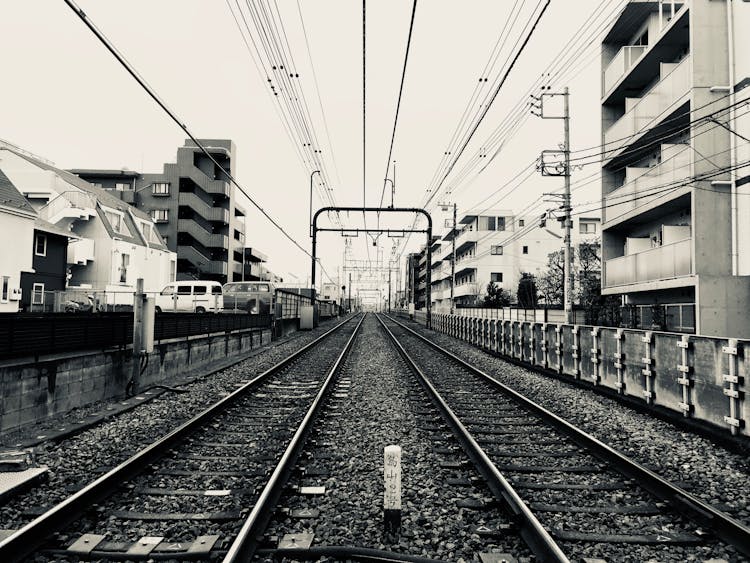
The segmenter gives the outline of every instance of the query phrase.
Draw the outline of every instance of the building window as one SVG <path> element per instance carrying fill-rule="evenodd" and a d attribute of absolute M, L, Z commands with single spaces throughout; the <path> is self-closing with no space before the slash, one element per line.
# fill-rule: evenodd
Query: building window
<path fill-rule="evenodd" d="M 518 227 L 524 227 L 525 225 L 525 220 L 523 219 L 519 219 L 518 222 Z"/>
<path fill-rule="evenodd" d="M 121 256 L 121 263 L 119 269 L 120 274 L 119 279 L 120 283 L 127 283 L 127 269 L 129 265 L 129 255 L 124 253 Z"/>
<path fill-rule="evenodd" d="M 34 283 L 32 288 L 31 303 L 33 305 L 43 305 L 44 303 L 45 283 Z"/>
<path fill-rule="evenodd" d="M 584 222 L 580 221 L 579 224 L 579 229 L 581 234 L 593 234 L 597 232 L 597 224 L 594 222 Z"/>
<path fill-rule="evenodd" d="M 130 184 L 126 183 L 116 183 L 115 188 L 118 191 L 122 191 L 129 190 L 130 188 Z"/>
<path fill-rule="evenodd" d="M 47 246 L 47 236 L 44 234 L 37 234 L 35 238 L 35 255 L 40 256 L 46 256 Z"/>
<path fill-rule="evenodd" d="M 2 289 L 0 295 L 0 302 L 8 302 L 9 284 L 9 276 L 2 276 Z"/>
<path fill-rule="evenodd" d="M 497 217 L 497 223 L 496 230 L 499 231 L 505 231 L 506 227 L 505 217 Z"/>
<path fill-rule="evenodd" d="M 105 210 L 104 213 L 107 220 L 111 226 L 114 231 L 119 234 L 122 234 L 128 236 L 132 236 L 125 222 L 123 214 L 115 211 Z"/>
<path fill-rule="evenodd" d="M 160 183 L 152 183 L 152 194 L 158 196 L 168 196 L 170 192 L 170 183 L 158 182 Z"/>
<path fill-rule="evenodd" d="M 169 221 L 169 209 L 152 209 L 151 212 L 151 216 L 154 222 L 161 223 Z"/>
<path fill-rule="evenodd" d="M 493 272 L 492 274 L 491 272 L 491 280 L 492 282 L 501 283 L 503 282 L 503 274 L 502 272 L 498 273 Z"/>
<path fill-rule="evenodd" d="M 527 246 L 523 246 L 522 249 L 522 254 L 528 254 L 529 252 L 529 247 Z"/>
<path fill-rule="evenodd" d="M 495 217 L 487 217 L 487 230 L 491 231 L 495 231 L 496 229 L 496 222 Z"/>
<path fill-rule="evenodd" d="M 491 248 L 491 255 L 503 255 L 503 246 L 499 245 L 492 245 Z"/>

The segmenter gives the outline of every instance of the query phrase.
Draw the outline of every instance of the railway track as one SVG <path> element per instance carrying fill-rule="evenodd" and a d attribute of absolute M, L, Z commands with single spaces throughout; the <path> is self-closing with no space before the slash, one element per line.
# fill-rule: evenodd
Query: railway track
<path fill-rule="evenodd" d="M 750 557 L 750 529 L 728 515 L 719 511 L 514 391 L 497 382 L 488 375 L 393 319 L 381 319 L 410 368 L 421 378 L 468 454 L 490 484 L 490 488 L 517 513 L 521 532 L 539 559 L 561 561 L 595 557 L 607 560 L 660 561 L 706 560 L 712 558 L 740 561 Z"/>
<path fill-rule="evenodd" d="M 250 380 L 201 413 L 43 513 L 18 530 L 6 531 L 0 545 L 0 560 L 75 560 L 93 558 L 116 560 L 152 559 L 205 560 L 224 556 L 226 561 L 245 560 L 254 548 L 257 532 L 261 530 L 297 453 L 361 325 L 362 317 L 337 326 L 267 371 Z"/>

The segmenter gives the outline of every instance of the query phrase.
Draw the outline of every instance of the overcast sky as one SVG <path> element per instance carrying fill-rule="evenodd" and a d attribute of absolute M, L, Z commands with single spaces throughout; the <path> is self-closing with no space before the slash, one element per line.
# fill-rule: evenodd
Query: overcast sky
<path fill-rule="evenodd" d="M 307 248 L 309 172 L 286 133 L 265 76 L 254 65 L 225 0 L 131 0 L 123 2 L 80 0 L 79 5 L 199 138 L 232 138 L 237 146 L 237 177 L 251 196 Z M 150 172 L 173 160 L 185 135 L 118 64 L 62 0 L 36 0 L 32 2 L 6 2 L 0 20 L 0 51 L 4 54 L 0 136 L 65 168 L 127 168 Z M 421 0 L 418 4 L 393 155 L 397 165 L 395 205 L 418 206 L 425 202 L 426 191 L 505 25 L 511 35 L 499 62 L 507 61 L 512 45 L 540 3 L 504 0 Z M 296 0 L 262 0 L 278 8 L 332 187 L 338 205 L 363 205 L 362 112 L 362 0 L 299 0 L 320 93 L 319 101 Z M 395 111 L 412 3 L 407 0 L 372 0 L 367 3 L 367 168 L 365 189 L 367 205 L 379 204 Z M 482 150 L 482 145 L 593 11 L 605 3 L 611 12 L 621 0 L 553 0 L 453 174 Z M 481 202 L 535 159 L 542 149 L 555 148 L 562 139 L 562 122 L 531 117 L 479 175 L 476 167 L 450 196 L 462 212 Z M 600 142 L 599 113 L 600 75 L 597 40 L 576 57 L 581 72 L 552 87 L 571 87 L 572 149 L 595 146 Z M 309 270 L 309 260 L 246 202 L 249 209 L 247 243 L 270 255 L 270 268 L 293 281 L 289 272 L 304 280 Z M 561 187 L 561 179 L 534 177 L 505 197 L 491 196 L 481 207 L 519 211 L 543 193 Z M 337 234 L 321 235 L 319 254 L 328 273 L 335 274 L 342 261 L 343 239 Z M 361 259 L 378 253 L 362 235 L 353 241 L 354 254 Z M 576 191 L 574 202 L 599 198 L 598 181 Z M 378 240 L 379 252 L 388 257 L 395 240 L 383 236 Z M 413 217 L 398 217 L 382 223 L 397 228 L 409 227 Z M 597 172 L 595 165 L 574 172 L 574 181 Z M 506 25 L 514 5 L 520 10 L 514 26 Z M 483 96 L 502 68 L 499 64 L 484 87 Z M 347 225 L 361 224 L 361 218 L 341 217 Z M 424 239 L 414 236 L 408 244 L 411 251 Z M 475 104 L 469 112 L 472 117 L 480 111 Z M 317 193 L 314 207 L 322 205 Z"/>

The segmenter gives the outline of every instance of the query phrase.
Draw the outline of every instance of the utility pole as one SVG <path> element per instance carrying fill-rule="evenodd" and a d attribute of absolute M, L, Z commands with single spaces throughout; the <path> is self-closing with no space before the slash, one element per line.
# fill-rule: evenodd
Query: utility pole
<path fill-rule="evenodd" d="M 544 92 L 539 96 L 533 96 L 532 109 L 531 113 L 543 119 L 562 119 L 564 124 L 564 138 L 562 150 L 546 150 L 542 152 L 539 167 L 543 176 L 562 176 L 564 180 L 564 191 L 562 195 L 562 204 L 560 208 L 563 213 L 564 245 L 564 310 L 567 324 L 573 324 L 573 288 L 574 278 L 572 265 L 573 255 L 571 235 L 572 224 L 571 217 L 571 193 L 570 146 L 570 123 L 569 90 L 566 86 L 561 93 Z M 563 116 L 554 116 L 544 115 L 544 101 L 546 97 L 563 96 Z M 546 156 L 558 160 L 562 152 L 563 161 L 550 163 L 545 160 Z"/>
<path fill-rule="evenodd" d="M 455 276 L 456 248 L 456 234 L 457 208 L 456 202 L 453 206 L 452 237 L 451 235 L 452 244 L 451 274 L 450 295 L 450 314 L 454 315 L 454 298 Z"/>
<path fill-rule="evenodd" d="M 348 292 L 349 298 L 348 303 L 348 307 L 349 311 L 353 310 L 353 308 L 351 299 L 351 295 L 352 275 L 350 271 L 349 273 L 349 277 Z"/>
<path fill-rule="evenodd" d="M 388 271 L 388 312 L 390 315 L 391 309 L 391 263 L 389 258 Z"/>

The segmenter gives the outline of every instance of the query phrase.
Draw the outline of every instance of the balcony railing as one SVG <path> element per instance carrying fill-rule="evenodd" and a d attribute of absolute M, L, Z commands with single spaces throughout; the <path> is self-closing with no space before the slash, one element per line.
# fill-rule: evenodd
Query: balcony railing
<path fill-rule="evenodd" d="M 73 213 L 78 215 L 79 211 L 92 215 L 95 214 L 96 203 L 96 199 L 92 196 L 85 192 L 77 190 L 70 190 L 61 193 L 40 209 L 39 214 L 41 218 L 52 223 L 56 223 L 60 219 L 61 215 L 68 216 L 64 213 L 69 209 L 74 210 Z"/>
<path fill-rule="evenodd" d="M 689 91 L 690 83 L 690 58 L 688 57 L 679 63 L 661 63 L 660 81 L 640 98 L 626 98 L 626 113 L 605 132 L 604 139 L 609 151 L 626 146 L 632 141 L 631 137 L 640 131 L 646 129 L 653 120 L 661 115 Z"/>
<path fill-rule="evenodd" d="M 662 164 L 649 168 L 640 168 L 630 167 L 626 168 L 626 180 L 623 186 L 606 195 L 603 213 L 605 222 L 610 222 L 637 208 L 641 208 L 649 203 L 675 192 L 660 189 L 660 186 L 675 187 L 674 182 L 691 177 L 692 152 L 689 145 L 679 144 L 675 145 L 662 145 Z"/>
<path fill-rule="evenodd" d="M 692 238 L 689 238 L 681 241 L 625 256 L 607 260 L 605 264 L 605 275 L 606 287 L 611 287 L 629 284 L 675 278 L 692 274 L 691 243 Z"/>
<path fill-rule="evenodd" d="M 647 45 L 628 45 L 622 47 L 611 61 L 604 73 L 604 93 L 609 92 L 612 88 L 627 72 L 647 49 Z"/>
<path fill-rule="evenodd" d="M 68 264 L 84 265 L 89 261 L 93 261 L 95 256 L 95 243 L 94 239 L 87 239 L 82 239 L 71 241 L 68 246 L 67 260 Z"/>

